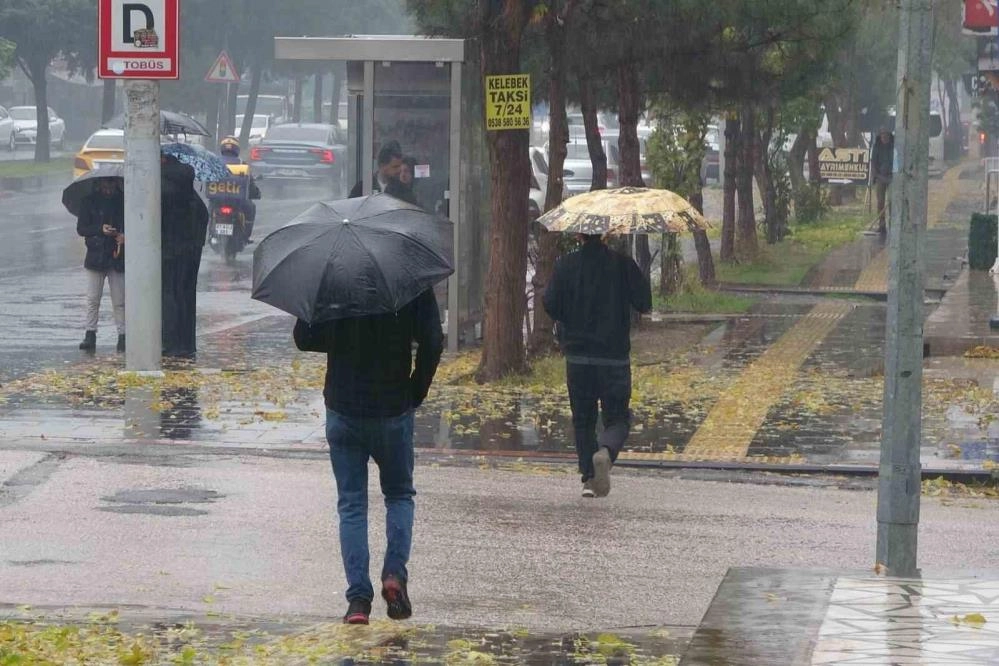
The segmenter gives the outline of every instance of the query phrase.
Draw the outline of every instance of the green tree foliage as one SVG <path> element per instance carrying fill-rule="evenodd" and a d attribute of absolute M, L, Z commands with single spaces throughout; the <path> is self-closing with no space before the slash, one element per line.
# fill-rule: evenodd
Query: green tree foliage
<path fill-rule="evenodd" d="M 50 153 L 47 107 L 48 103 L 46 75 L 49 65 L 58 56 L 64 58 L 71 69 L 78 69 L 82 63 L 93 62 L 93 54 L 96 50 L 96 9 L 92 0 L 0 0 L 0 37 L 14 44 L 13 59 L 32 82 L 37 109 L 38 131 L 34 157 L 37 162 L 48 162 Z"/>

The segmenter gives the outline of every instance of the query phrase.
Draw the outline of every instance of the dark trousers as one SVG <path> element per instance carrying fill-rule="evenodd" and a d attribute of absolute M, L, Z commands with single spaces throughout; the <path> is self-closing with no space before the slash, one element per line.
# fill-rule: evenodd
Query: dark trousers
<path fill-rule="evenodd" d="M 567 383 L 580 473 L 584 482 L 594 476 L 592 458 L 600 446 L 609 449 L 612 461 L 616 460 L 629 434 L 631 415 L 629 407 L 631 390 L 631 365 L 599 365 L 568 362 L 567 367 Z M 604 429 L 597 438 L 598 405 Z"/>
<path fill-rule="evenodd" d="M 167 356 L 192 357 L 196 354 L 196 298 L 197 278 L 201 259 L 202 247 L 164 256 L 162 266 L 162 336 L 163 354 Z"/>
<path fill-rule="evenodd" d="M 887 191 L 891 182 L 878 180 L 875 185 L 876 189 L 876 195 L 878 212 L 879 230 L 884 232 L 887 228 L 886 221 L 889 211 L 887 200 Z"/>

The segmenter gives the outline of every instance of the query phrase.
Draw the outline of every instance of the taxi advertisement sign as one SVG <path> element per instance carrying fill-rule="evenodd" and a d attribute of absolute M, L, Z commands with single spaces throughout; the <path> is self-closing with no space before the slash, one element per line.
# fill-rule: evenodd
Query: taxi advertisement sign
<path fill-rule="evenodd" d="M 868 183 L 870 166 L 869 153 L 867 148 L 827 148 L 822 149 L 819 155 L 819 168 L 821 181 L 829 183 L 856 184 L 864 184 Z"/>
<path fill-rule="evenodd" d="M 98 73 L 101 78 L 179 79 L 179 0 L 98 0 L 99 22 L 99 50 Z"/>
<path fill-rule="evenodd" d="M 529 74 L 485 76 L 485 86 L 486 130 L 514 130 L 531 128 L 531 87 Z"/>

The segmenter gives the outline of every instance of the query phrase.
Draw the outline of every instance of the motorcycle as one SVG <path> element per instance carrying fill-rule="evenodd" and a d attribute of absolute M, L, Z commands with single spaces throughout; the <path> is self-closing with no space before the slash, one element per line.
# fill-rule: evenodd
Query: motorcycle
<path fill-rule="evenodd" d="M 208 199 L 211 204 L 211 215 L 208 241 L 211 248 L 225 259 L 227 263 L 231 263 L 239 252 L 249 244 L 255 216 L 255 207 L 251 200 L 260 198 L 260 192 L 250 175 L 247 165 L 228 165 L 233 177 L 216 182 L 208 183 L 207 190 Z"/>
<path fill-rule="evenodd" d="M 249 238 L 245 213 L 231 203 L 219 203 L 213 202 L 209 230 L 209 244 L 215 252 L 224 257 L 227 263 L 231 263 L 235 257 L 246 245 Z"/>

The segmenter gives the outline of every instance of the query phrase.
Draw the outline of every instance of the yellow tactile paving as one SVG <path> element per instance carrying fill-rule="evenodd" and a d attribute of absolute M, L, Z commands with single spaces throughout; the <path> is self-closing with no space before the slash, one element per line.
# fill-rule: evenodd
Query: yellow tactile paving
<path fill-rule="evenodd" d="M 927 214 L 927 224 L 930 229 L 940 224 L 948 206 L 961 189 L 960 175 L 967 164 L 960 164 L 951 168 L 946 172 L 941 180 L 930 180 Z M 884 248 L 861 272 L 855 285 L 855 290 L 876 293 L 887 293 L 887 284 L 889 265 L 889 258 L 888 249 Z"/>
<path fill-rule="evenodd" d="M 734 383 L 719 399 L 683 451 L 683 460 L 737 460 L 745 457 L 752 441 L 770 409 L 791 384 L 798 369 L 814 349 L 855 306 L 841 302 L 826 302 L 816 306 L 740 374 Z M 643 454 L 645 459 L 672 459 L 676 454 Z"/>

